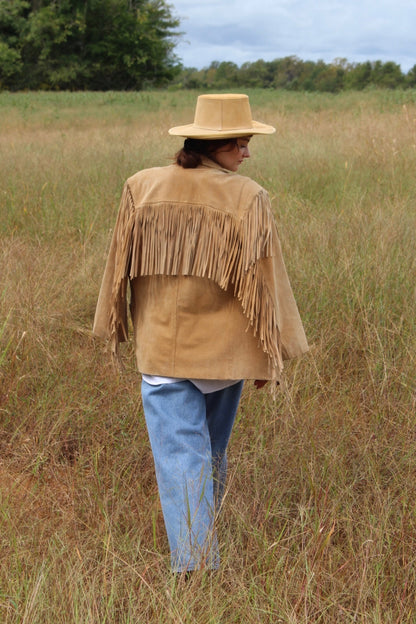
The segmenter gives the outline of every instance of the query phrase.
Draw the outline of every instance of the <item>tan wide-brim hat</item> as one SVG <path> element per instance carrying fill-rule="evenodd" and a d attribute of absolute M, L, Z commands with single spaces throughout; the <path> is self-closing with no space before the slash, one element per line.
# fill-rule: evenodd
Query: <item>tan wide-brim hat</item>
<path fill-rule="evenodd" d="M 275 127 L 253 120 L 248 96 L 241 94 L 205 94 L 198 97 L 195 111 L 194 122 L 190 124 L 174 127 L 169 130 L 170 135 L 201 139 L 213 139 L 234 138 L 252 135 L 271 134 L 275 132 Z"/>

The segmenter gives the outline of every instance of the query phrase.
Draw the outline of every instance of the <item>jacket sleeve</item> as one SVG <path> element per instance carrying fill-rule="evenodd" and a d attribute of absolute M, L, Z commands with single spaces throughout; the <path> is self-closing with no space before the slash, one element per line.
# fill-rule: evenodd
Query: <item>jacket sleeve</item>
<path fill-rule="evenodd" d="M 112 237 L 109 251 L 98 297 L 93 327 L 93 333 L 102 338 L 110 340 L 113 352 L 117 352 L 118 343 L 128 339 L 128 330 L 127 313 L 128 309 L 127 298 L 127 288 L 130 259 L 130 240 L 132 235 L 133 221 L 133 203 L 127 183 L 124 188 L 114 231 Z"/>
<path fill-rule="evenodd" d="M 288 360 L 306 353 L 309 349 L 303 326 L 295 299 L 285 265 L 277 232 L 277 228 L 273 226 L 273 256 L 264 258 L 260 262 L 260 270 L 264 277 L 264 281 L 272 299 L 275 312 L 275 320 L 278 330 L 280 344 L 279 348 L 283 360 Z"/>
<path fill-rule="evenodd" d="M 243 220 L 242 240 L 248 240 L 249 252 L 242 253 L 245 257 L 237 284 L 236 293 L 242 305 L 243 310 L 271 363 L 274 370 L 281 371 L 283 367 L 283 360 L 298 356 L 308 351 L 307 341 L 290 283 L 283 258 L 275 221 L 272 212 L 268 193 L 263 189 L 258 195 L 255 202 L 251 206 Z"/>

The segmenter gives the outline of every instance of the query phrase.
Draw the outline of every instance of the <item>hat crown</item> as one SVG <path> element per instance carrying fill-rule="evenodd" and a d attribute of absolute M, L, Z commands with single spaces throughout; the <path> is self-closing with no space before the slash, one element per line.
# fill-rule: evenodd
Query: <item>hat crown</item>
<path fill-rule="evenodd" d="M 242 94 L 203 94 L 198 97 L 194 117 L 194 123 L 174 127 L 169 129 L 170 135 L 199 139 L 215 139 L 234 138 L 259 134 L 271 134 L 276 131 L 274 127 L 254 120 L 252 118 L 248 95 Z"/>
<path fill-rule="evenodd" d="M 217 95 L 205 94 L 198 97 L 195 111 L 194 124 L 197 127 L 210 130 L 225 131 L 251 128 L 253 124 L 252 116 L 248 96 L 241 94 L 223 94 Z"/>

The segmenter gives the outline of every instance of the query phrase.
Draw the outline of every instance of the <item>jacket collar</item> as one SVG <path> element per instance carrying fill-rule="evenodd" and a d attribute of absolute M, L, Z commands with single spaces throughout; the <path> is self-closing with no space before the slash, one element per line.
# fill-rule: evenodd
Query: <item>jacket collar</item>
<path fill-rule="evenodd" d="M 203 156 L 202 159 L 201 166 L 207 167 L 219 170 L 231 175 L 231 174 L 235 173 L 223 167 L 211 159 L 207 157 Z"/>

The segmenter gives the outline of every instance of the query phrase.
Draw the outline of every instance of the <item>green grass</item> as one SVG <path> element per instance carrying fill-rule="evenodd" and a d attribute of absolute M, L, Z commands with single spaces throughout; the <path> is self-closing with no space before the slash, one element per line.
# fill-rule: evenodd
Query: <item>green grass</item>
<path fill-rule="evenodd" d="M 414 91 L 374 91 L 333 95 L 250 91 L 254 118 L 277 125 L 276 135 L 251 140 L 252 157 L 243 170 L 266 187 L 272 197 L 288 270 L 311 346 L 309 355 L 287 365 L 285 387 L 274 402 L 269 392 L 246 385 L 230 449 L 230 473 L 224 513 L 218 526 L 223 564 L 217 577 L 196 576 L 186 585 L 170 577 L 167 544 L 144 423 L 137 374 L 130 344 L 123 349 L 124 371 L 116 374 L 102 343 L 90 334 L 96 299 L 123 181 L 139 168 L 168 163 L 180 143 L 165 131 L 192 118 L 196 93 L 163 91 L 147 93 L 0 93 L 0 621 L 5 624 L 121 624 L 348 623 L 383 624 L 414 623 L 416 590 L 416 442 L 414 422 L 416 402 L 415 233 L 416 108 Z"/>

